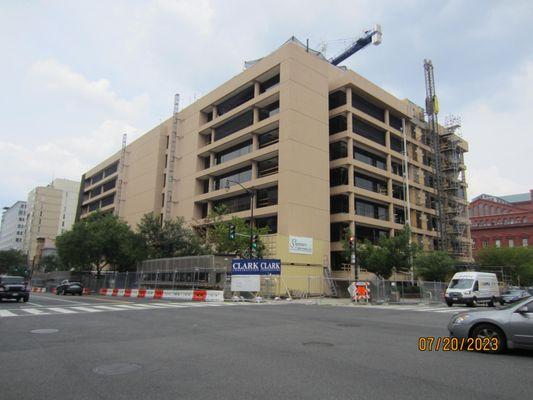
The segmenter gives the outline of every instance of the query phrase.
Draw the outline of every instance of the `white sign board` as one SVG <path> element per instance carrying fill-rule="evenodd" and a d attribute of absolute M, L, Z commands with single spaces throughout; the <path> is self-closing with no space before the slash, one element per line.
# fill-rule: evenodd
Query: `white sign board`
<path fill-rule="evenodd" d="M 231 292 L 237 292 L 241 291 L 246 292 L 256 292 L 260 291 L 260 275 L 232 275 L 231 282 Z"/>
<path fill-rule="evenodd" d="M 303 237 L 289 236 L 289 253 L 300 254 L 313 255 L 313 238 Z"/>

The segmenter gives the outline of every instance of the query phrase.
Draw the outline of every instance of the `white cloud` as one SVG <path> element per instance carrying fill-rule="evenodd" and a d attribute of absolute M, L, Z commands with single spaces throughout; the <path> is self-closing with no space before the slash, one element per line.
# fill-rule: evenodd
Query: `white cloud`
<path fill-rule="evenodd" d="M 72 70 L 69 66 L 63 64 L 52 58 L 33 63 L 30 69 L 30 76 L 42 84 L 40 85 L 49 90 L 71 96 L 82 101 L 87 101 L 99 106 L 103 106 L 121 115 L 128 116 L 132 116 L 141 111 L 147 106 L 148 100 L 148 95 L 144 94 L 137 96 L 130 100 L 120 98 L 111 88 L 110 82 L 106 79 L 100 79 L 92 81 L 81 74 Z"/>
<path fill-rule="evenodd" d="M 465 139 L 469 141 L 470 151 L 467 155 L 467 164 L 470 168 L 468 172 L 468 180 L 470 184 L 469 195 L 473 197 L 483 193 L 498 194 L 502 195 L 529 191 L 533 186 L 533 180 L 531 174 L 531 155 L 533 151 L 533 129 L 530 123 L 531 117 L 531 104 L 533 104 L 533 61 L 526 61 L 512 74 L 507 83 L 495 85 L 498 90 L 488 97 L 480 99 L 467 105 L 462 112 L 463 130 L 466 134 Z"/>
<path fill-rule="evenodd" d="M 206 0 L 194 0 L 190 1 L 180 0 L 156 0 L 153 9 L 156 14 L 163 13 L 168 13 L 172 18 L 177 17 L 180 21 L 177 23 L 184 23 L 190 27 L 195 29 L 203 34 L 210 34 L 212 30 L 212 21 L 215 14 L 215 10 L 210 1 Z"/>
<path fill-rule="evenodd" d="M 21 198 L 21 194 L 26 194 L 36 186 L 46 185 L 55 177 L 79 180 L 83 172 L 120 150 L 123 133 L 129 132 L 128 143 L 140 134 L 139 130 L 122 121 L 114 120 L 106 120 L 97 128 L 86 134 L 73 135 L 60 141 L 49 141 L 42 144 L 24 146 L 19 144 L 4 141 L 0 141 L 0 163 L 5 166 L 16 166 L 11 173 L 0 175 L 0 187 L 4 188 L 3 195 L 7 197 Z"/>

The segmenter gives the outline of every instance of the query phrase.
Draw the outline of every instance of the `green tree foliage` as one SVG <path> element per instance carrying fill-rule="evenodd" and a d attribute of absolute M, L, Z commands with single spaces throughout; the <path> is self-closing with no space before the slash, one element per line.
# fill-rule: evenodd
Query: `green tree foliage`
<path fill-rule="evenodd" d="M 0 274 L 7 273 L 14 268 L 26 267 L 27 262 L 26 261 L 26 255 L 22 251 L 18 250 L 11 249 L 9 250 L 4 250 L 0 251 Z"/>
<path fill-rule="evenodd" d="M 214 252 L 219 253 L 234 254 L 242 258 L 249 258 L 250 236 L 250 226 L 244 219 L 233 216 L 230 220 L 224 216 L 229 213 L 223 208 L 219 208 L 208 214 L 208 220 L 211 226 L 208 228 L 207 239 L 208 245 L 212 248 Z M 260 235 L 264 235 L 270 233 L 267 227 L 259 229 L 254 227 L 253 234 L 259 236 L 256 249 L 252 257 L 262 257 L 264 253 L 265 247 Z M 236 236 L 233 240 L 229 238 L 229 226 L 234 224 L 235 228 Z"/>
<path fill-rule="evenodd" d="M 394 237 L 384 237 L 380 239 L 377 245 L 373 245 L 370 241 L 358 242 L 356 245 L 356 252 L 357 262 L 361 268 L 373 273 L 382 278 L 386 279 L 390 277 L 394 271 L 399 272 L 405 272 L 410 271 L 411 261 L 419 250 L 417 245 L 410 243 L 410 230 L 406 227 Z M 343 242 L 344 254 L 346 261 L 349 262 L 350 253 L 348 239 L 352 234 L 348 229 L 345 233 Z"/>
<path fill-rule="evenodd" d="M 97 212 L 85 219 L 74 224 L 73 228 L 56 238 L 56 245 L 60 259 L 67 268 L 79 271 L 94 268 L 99 274 L 105 266 L 110 266 L 113 270 L 124 271 L 134 269 L 136 262 L 144 258 L 144 247 L 141 237 L 133 232 L 127 224 L 114 215 Z"/>
<path fill-rule="evenodd" d="M 49 272 L 61 270 L 63 269 L 62 265 L 58 256 L 51 254 L 41 258 L 39 265 L 40 270 L 44 271 L 45 272 Z"/>
<path fill-rule="evenodd" d="M 454 271 L 454 260 L 446 252 L 440 251 L 433 251 L 435 252 L 421 253 L 414 260 L 414 267 L 416 276 L 428 281 L 432 281 L 445 282 L 449 280 Z"/>
<path fill-rule="evenodd" d="M 172 257 L 202 255 L 208 253 L 208 250 L 197 235 L 190 228 L 186 227 L 183 218 L 178 218 L 172 221 L 166 222 L 162 227 L 158 217 L 154 213 L 149 213 L 144 215 L 141 221 L 137 226 L 139 235 L 144 244 L 147 258 L 151 259 Z"/>
<path fill-rule="evenodd" d="M 502 248 L 491 247 L 480 249 L 477 254 L 476 261 L 482 266 L 498 266 L 509 267 L 511 271 L 513 281 L 527 286 L 533 285 L 533 248 L 529 247 L 522 247 Z"/>

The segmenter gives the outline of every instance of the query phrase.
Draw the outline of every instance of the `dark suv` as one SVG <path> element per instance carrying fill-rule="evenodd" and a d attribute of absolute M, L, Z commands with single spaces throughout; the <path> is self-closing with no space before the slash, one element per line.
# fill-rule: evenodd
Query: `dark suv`
<path fill-rule="evenodd" d="M 2 275 L 0 278 L 0 302 L 4 299 L 14 299 L 18 302 L 21 301 L 28 302 L 30 294 L 27 286 L 24 277 L 16 276 L 8 276 Z"/>

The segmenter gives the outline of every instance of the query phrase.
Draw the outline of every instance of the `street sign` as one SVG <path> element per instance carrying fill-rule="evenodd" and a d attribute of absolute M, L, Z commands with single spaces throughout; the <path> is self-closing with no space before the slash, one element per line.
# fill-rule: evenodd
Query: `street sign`
<path fill-rule="evenodd" d="M 232 259 L 232 275 L 281 275 L 281 261 L 278 259 Z"/>
<path fill-rule="evenodd" d="M 289 235 L 289 253 L 312 255 L 313 253 L 313 238 L 305 237 L 300 237 Z"/>

